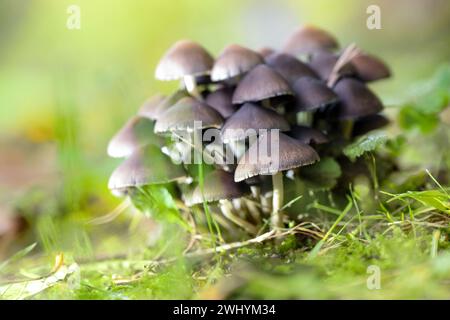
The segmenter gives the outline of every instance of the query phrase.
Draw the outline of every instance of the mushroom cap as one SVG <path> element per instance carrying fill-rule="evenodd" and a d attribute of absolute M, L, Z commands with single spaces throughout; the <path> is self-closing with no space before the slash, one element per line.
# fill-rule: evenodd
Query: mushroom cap
<path fill-rule="evenodd" d="M 200 45 L 198 43 L 188 40 L 180 40 L 173 45 L 164 55 L 159 62 L 156 69 L 155 76 L 158 80 L 163 80 L 165 81 L 181 79 L 185 76 L 196 76 L 209 73 L 210 69 L 212 68 L 214 61 L 213 57 Z"/>
<path fill-rule="evenodd" d="M 337 82 L 334 88 L 335 93 L 338 95 L 340 102 L 337 109 L 337 117 L 342 120 L 347 119 L 353 119 L 379 113 L 383 108 L 382 103 L 376 95 L 362 82 L 352 78 L 344 78 Z"/>
<path fill-rule="evenodd" d="M 157 109 L 158 110 L 159 109 L 161 104 L 165 101 L 167 97 L 164 95 L 160 94 L 156 94 L 147 99 L 141 106 L 138 111 L 138 115 L 154 120 L 156 119 L 155 114 Z"/>
<path fill-rule="evenodd" d="M 307 76 L 309 77 L 318 78 L 317 74 L 306 64 L 302 62 L 295 57 L 289 54 L 285 53 L 273 53 L 265 58 L 266 64 L 270 66 L 280 74 L 291 84 L 295 82 L 299 78 Z"/>
<path fill-rule="evenodd" d="M 305 25 L 307 26 L 302 26 L 295 30 L 288 38 L 286 42 L 282 51 L 294 55 L 305 54 L 309 54 L 319 49 L 323 49 L 332 50 L 338 48 L 338 43 L 335 37 L 328 32 L 324 30 L 310 25 Z"/>
<path fill-rule="evenodd" d="M 214 128 L 220 128 L 223 122 L 223 118 L 219 113 L 204 102 L 191 97 L 184 97 L 160 116 L 155 125 L 155 133 L 162 133 L 176 131 L 189 131 L 194 129 L 194 124 L 194 122 L 201 122 L 201 126 L 195 128 L 195 129 Z"/>
<path fill-rule="evenodd" d="M 371 131 L 379 129 L 384 127 L 389 124 L 389 120 L 384 116 L 380 114 L 373 114 L 375 115 L 371 115 L 364 117 L 363 117 L 355 121 L 352 132 L 352 135 L 356 137 L 362 135 Z"/>
<path fill-rule="evenodd" d="M 255 66 L 259 64 L 263 63 L 263 58 L 261 55 L 254 51 L 236 44 L 231 44 L 225 48 L 216 60 L 213 66 L 211 73 L 211 79 L 214 81 L 220 81 L 232 78 L 244 73 L 250 70 Z"/>
<path fill-rule="evenodd" d="M 162 114 L 179 100 L 183 97 L 187 96 L 187 92 L 183 90 L 179 90 L 167 97 L 159 94 L 154 96 L 150 98 L 142 105 L 138 111 L 138 115 L 152 120 L 157 120 Z"/>
<path fill-rule="evenodd" d="M 257 175 L 272 175 L 284 171 L 311 164 L 319 160 L 319 156 L 313 148 L 301 142 L 282 133 L 279 133 L 278 144 L 278 159 L 274 159 L 275 155 L 271 154 L 272 146 L 270 144 L 272 132 L 269 131 L 267 134 L 260 135 L 257 141 L 251 145 L 244 156 L 240 159 L 235 172 L 234 180 L 238 182 Z M 268 148 L 268 156 L 260 156 L 260 148 Z"/>
<path fill-rule="evenodd" d="M 170 159 L 163 155 L 158 147 L 152 145 L 148 145 L 135 150 L 124 162 L 123 162 L 114 170 L 109 180 L 108 188 L 112 190 L 121 190 L 132 187 L 137 187 L 156 184 L 163 184 L 175 181 L 182 181 L 186 179 L 186 174 L 181 167 L 173 164 Z"/>
<path fill-rule="evenodd" d="M 280 129 L 280 131 L 288 131 L 290 128 L 289 124 L 285 118 L 273 110 L 265 107 L 261 107 L 253 103 L 245 103 L 241 108 L 225 121 L 221 132 L 222 138 L 225 142 L 242 140 L 249 136 L 251 132 L 247 132 L 247 130 L 254 130 L 256 134 L 259 129 Z"/>
<path fill-rule="evenodd" d="M 320 78 L 325 81 L 328 79 L 335 65 L 339 58 L 339 55 L 333 53 L 328 51 L 322 50 L 318 50 L 313 53 L 309 62 L 309 66 L 313 69 Z M 354 67 L 351 63 L 347 63 L 340 69 L 339 74 L 342 76 L 349 76 L 353 75 L 357 72 Z"/>
<path fill-rule="evenodd" d="M 267 47 L 262 47 L 256 51 L 260 54 L 263 58 L 264 58 L 276 52 L 273 48 L 269 47 L 265 46 Z"/>
<path fill-rule="evenodd" d="M 309 77 L 304 77 L 299 79 L 294 83 L 292 87 L 295 94 L 296 100 L 296 111 L 309 111 L 318 109 L 337 102 L 339 97 L 328 87 L 321 81 L 317 79 Z"/>
<path fill-rule="evenodd" d="M 321 131 L 317 129 L 305 126 L 297 125 L 292 127 L 288 134 L 290 136 L 296 139 L 305 144 L 312 144 L 310 143 L 321 144 L 328 143 L 329 141 L 328 137 Z"/>
<path fill-rule="evenodd" d="M 161 138 L 154 133 L 154 125 L 152 121 L 146 118 L 138 116 L 134 116 L 128 120 L 124 126 L 113 136 L 108 145 L 107 151 L 108 155 L 115 158 L 126 157 L 130 155 L 134 150 L 147 144 L 153 144 L 159 146 L 162 144 Z"/>
<path fill-rule="evenodd" d="M 266 65 L 260 64 L 252 69 L 249 73 L 248 72 L 239 83 L 234 92 L 232 102 L 235 104 L 239 104 L 247 102 L 252 102 L 264 100 L 266 99 L 283 95 L 291 95 L 292 92 L 288 84 L 281 75 Z"/>
<path fill-rule="evenodd" d="M 232 103 L 233 89 L 228 87 L 224 87 L 217 90 L 211 93 L 206 97 L 205 102 L 211 107 L 221 114 L 222 117 L 226 119 L 232 115 L 236 111 L 238 107 Z"/>
<path fill-rule="evenodd" d="M 351 60 L 352 64 L 356 70 L 357 77 L 366 82 L 376 81 L 382 79 L 391 77 L 391 72 L 388 66 L 379 58 L 369 54 L 360 54 Z"/>
<path fill-rule="evenodd" d="M 213 202 L 225 199 L 230 199 L 239 198 L 247 194 L 248 190 L 245 184 L 237 183 L 234 181 L 233 174 L 222 170 L 215 170 L 206 175 L 203 184 L 203 195 L 199 184 L 193 191 L 190 203 L 193 204 L 198 204 L 204 201 L 209 202 Z"/>

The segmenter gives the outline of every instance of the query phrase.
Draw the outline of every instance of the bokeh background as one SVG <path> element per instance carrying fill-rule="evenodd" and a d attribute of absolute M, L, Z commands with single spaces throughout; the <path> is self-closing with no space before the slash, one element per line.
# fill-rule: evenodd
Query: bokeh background
<path fill-rule="evenodd" d="M 345 1 L 322 0 L 309 1 L 289 0 L 150 0 L 0 0 L 0 226 L 7 231 L 9 215 L 25 216 L 24 224 L 33 222 L 36 227 L 31 236 L 0 242 L 0 258 L 34 237 L 48 250 L 57 250 L 65 246 L 76 252 L 78 247 L 85 255 L 95 235 L 88 235 L 83 221 L 106 213 L 119 203 L 107 190 L 108 175 L 119 162 L 106 156 L 106 144 L 113 134 L 147 97 L 159 91 L 168 92 L 178 84 L 156 82 L 153 76 L 155 67 L 161 55 L 176 39 L 189 38 L 200 42 L 215 55 L 228 43 L 239 43 L 255 49 L 264 46 L 279 48 L 290 32 L 300 24 L 311 23 L 333 32 L 343 45 L 355 42 L 369 52 L 376 53 L 391 65 L 395 78 L 373 86 L 394 114 L 396 104 L 414 93 L 412 84 L 433 74 L 438 65 L 450 61 L 450 4 L 448 0 L 396 0 Z M 368 30 L 366 26 L 366 9 L 371 3 L 381 7 L 382 30 Z M 66 27 L 68 5 L 77 4 L 81 10 L 81 30 L 70 30 Z M 99 246 L 91 250 L 100 251 L 124 240 L 103 236 Z M 61 217 L 70 217 L 59 224 L 53 222 Z"/>

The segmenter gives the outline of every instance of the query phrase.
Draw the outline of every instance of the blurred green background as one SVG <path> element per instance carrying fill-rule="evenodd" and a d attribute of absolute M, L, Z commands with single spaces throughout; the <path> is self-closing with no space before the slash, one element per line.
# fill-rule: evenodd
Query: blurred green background
<path fill-rule="evenodd" d="M 105 150 L 108 140 L 127 118 L 132 115 L 147 97 L 159 91 L 168 92 L 178 84 L 156 82 L 153 76 L 155 67 L 160 57 L 173 42 L 181 38 L 189 38 L 200 42 L 215 55 L 228 43 L 239 43 L 255 49 L 264 46 L 279 48 L 290 32 L 300 24 L 311 23 L 334 33 L 343 46 L 354 41 L 364 49 L 380 56 L 390 64 L 395 78 L 377 84 L 373 87 L 390 107 L 410 95 L 412 84 L 433 74 L 438 65 L 450 60 L 450 5 L 448 0 L 397 0 L 344 1 L 322 0 L 310 1 L 288 0 L 175 0 L 128 0 L 0 0 L 0 216 L 18 208 L 27 213 L 27 204 L 32 202 L 34 214 L 57 215 L 71 212 L 74 220 L 104 214 L 120 202 L 110 196 L 107 187 L 108 176 L 119 161 L 107 158 Z M 381 7 L 382 30 L 368 30 L 366 9 L 371 3 Z M 81 10 L 81 30 L 69 30 L 66 26 L 68 5 L 77 4 Z"/>

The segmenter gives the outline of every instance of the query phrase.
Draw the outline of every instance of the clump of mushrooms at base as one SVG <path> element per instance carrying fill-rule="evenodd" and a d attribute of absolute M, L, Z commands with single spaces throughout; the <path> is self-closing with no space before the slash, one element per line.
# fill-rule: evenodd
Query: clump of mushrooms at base
<path fill-rule="evenodd" d="M 197 208 L 194 218 L 203 224 L 207 219 L 198 216 L 208 205 L 223 232 L 256 235 L 267 229 L 283 230 L 295 217 L 285 215 L 286 204 L 303 194 L 285 194 L 285 185 L 291 181 L 301 181 L 303 173 L 320 164 L 323 158 L 342 159 L 342 146 L 352 143 L 356 137 L 386 125 L 388 121 L 381 113 L 383 109 L 382 102 L 369 87 L 368 83 L 390 77 L 390 70 L 380 58 L 364 52 L 352 43 L 340 50 L 336 38 L 325 30 L 309 25 L 296 29 L 280 49 L 264 48 L 255 50 L 236 44 L 227 45 L 215 58 L 200 44 L 189 40 L 177 41 L 162 57 L 154 74 L 159 81 L 180 81 L 179 90 L 167 95 L 158 94 L 149 98 L 111 140 L 108 147 L 108 155 L 124 160 L 111 175 L 109 187 L 115 195 L 133 198 L 138 190 L 147 186 L 169 186 L 176 205 L 185 210 Z M 332 185 L 327 192 L 333 192 Z"/>

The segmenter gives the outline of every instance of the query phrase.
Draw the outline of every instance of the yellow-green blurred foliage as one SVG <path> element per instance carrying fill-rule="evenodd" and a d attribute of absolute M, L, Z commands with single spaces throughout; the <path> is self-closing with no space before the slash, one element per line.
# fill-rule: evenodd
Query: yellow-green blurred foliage
<path fill-rule="evenodd" d="M 348 0 L 343 1 L 325 0 L 306 1 L 292 0 L 115 0 L 0 0 L 0 136 L 7 140 L 12 136 L 27 139 L 33 142 L 58 141 L 57 149 L 69 155 L 59 160 L 60 169 L 77 169 L 69 163 L 89 159 L 87 166 L 101 167 L 106 163 L 110 163 L 100 174 L 106 181 L 109 170 L 117 161 L 107 159 L 104 153 L 109 138 L 148 96 L 158 91 L 168 92 L 178 84 L 156 82 L 152 75 L 159 58 L 172 43 L 181 38 L 190 38 L 203 44 L 216 55 L 227 43 L 236 42 L 255 48 L 266 46 L 280 47 L 289 32 L 300 24 L 313 23 L 336 34 L 342 45 L 355 42 L 368 51 L 379 55 L 391 64 L 395 76 L 393 80 L 377 84 L 374 88 L 390 101 L 398 100 L 412 82 L 433 73 L 435 67 L 450 57 L 449 36 L 450 7 L 447 0 L 411 1 L 397 1 L 377 0 L 370 1 Z M 368 4 L 378 4 L 381 8 L 382 30 L 368 30 L 366 26 Z M 81 30 L 69 30 L 66 26 L 68 5 L 77 4 L 81 10 Z"/>

